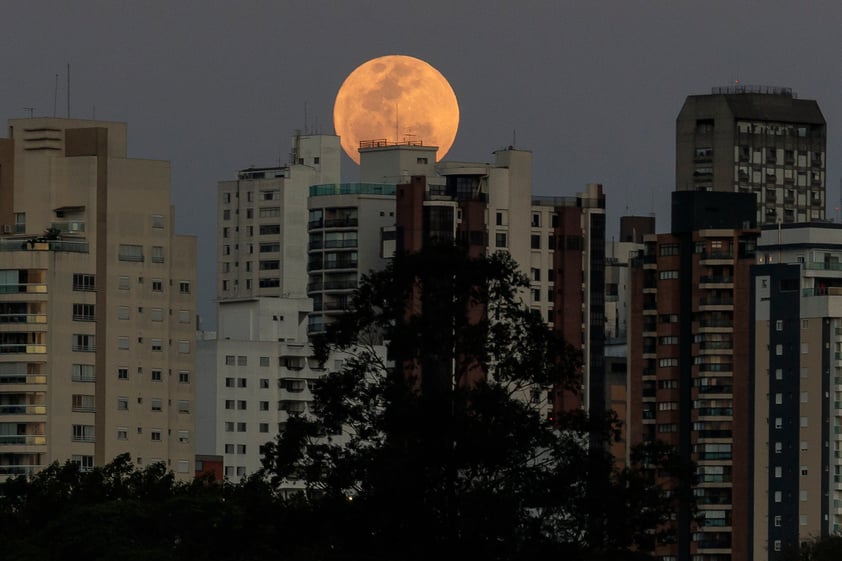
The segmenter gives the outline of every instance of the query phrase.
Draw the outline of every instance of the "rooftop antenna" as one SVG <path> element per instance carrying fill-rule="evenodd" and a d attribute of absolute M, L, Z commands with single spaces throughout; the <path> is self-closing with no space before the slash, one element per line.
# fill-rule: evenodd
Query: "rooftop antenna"
<path fill-rule="evenodd" d="M 516 137 L 516 129 L 517 128 L 513 129 L 512 146 L 512 148 L 515 148 L 517 146 Z"/>
<path fill-rule="evenodd" d="M 66 96 L 67 100 L 67 118 L 70 119 L 71 99 L 71 95 L 70 86 L 71 82 L 70 63 L 67 63 L 67 92 Z"/>
<path fill-rule="evenodd" d="M 34 113 L 35 107 L 23 107 L 23 111 L 24 110 L 29 112 L 29 118 L 33 118 L 34 117 Z"/>
<path fill-rule="evenodd" d="M 59 78 L 59 74 L 57 72 L 55 75 L 54 93 L 54 97 L 53 118 L 57 117 L 57 98 Z"/>
<path fill-rule="evenodd" d="M 308 104 L 305 100 L 304 105 L 304 128 L 305 134 L 308 133 Z"/>

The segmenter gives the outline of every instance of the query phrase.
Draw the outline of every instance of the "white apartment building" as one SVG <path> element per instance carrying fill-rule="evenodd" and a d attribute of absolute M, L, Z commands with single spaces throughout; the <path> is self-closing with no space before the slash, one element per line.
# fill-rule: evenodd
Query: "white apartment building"
<path fill-rule="evenodd" d="M 0 218 L 3 234 L 0 244 L 0 476 L 32 473 L 55 461 L 73 460 L 85 469 L 104 464 L 126 451 L 139 466 L 162 461 L 182 479 L 192 478 L 194 460 L 195 238 L 174 235 L 174 211 L 170 204 L 170 171 L 169 162 L 126 158 L 126 124 L 72 119 L 36 118 L 9 121 L 9 139 L 0 139 Z"/>

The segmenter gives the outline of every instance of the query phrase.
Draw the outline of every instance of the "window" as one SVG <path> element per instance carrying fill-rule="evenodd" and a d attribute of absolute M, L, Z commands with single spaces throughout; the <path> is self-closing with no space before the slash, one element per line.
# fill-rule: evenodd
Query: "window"
<path fill-rule="evenodd" d="M 259 235 L 278 235 L 281 233 L 280 224 L 261 224 L 258 229 Z"/>
<path fill-rule="evenodd" d="M 128 410 L 128 405 L 129 401 L 128 397 L 124 397 L 122 396 L 117 398 L 117 410 L 124 411 Z"/>
<path fill-rule="evenodd" d="M 225 364 L 230 366 L 235 364 L 236 358 L 234 355 L 226 355 L 225 358 Z"/>
<path fill-rule="evenodd" d="M 247 432 L 247 423 L 243 422 L 238 422 L 237 425 L 237 432 Z"/>
<path fill-rule="evenodd" d="M 270 365 L 270 360 L 268 356 L 261 356 L 259 359 L 259 363 L 260 367 L 269 367 Z"/>
<path fill-rule="evenodd" d="M 151 217 L 151 224 L 153 229 L 164 229 L 164 219 L 163 215 L 157 214 L 153 214 Z"/>
<path fill-rule="evenodd" d="M 162 370 L 160 369 L 152 369 L 151 372 L 151 377 L 152 381 L 162 382 Z"/>
<path fill-rule="evenodd" d="M 237 447 L 237 453 L 240 454 L 246 454 L 246 445 L 244 444 L 238 444 Z"/>
<path fill-rule="evenodd" d="M 495 247 L 500 248 L 507 248 L 507 234 L 503 232 L 499 232 L 495 234 Z"/>
<path fill-rule="evenodd" d="M 89 455 L 71 455 L 71 462 L 78 465 L 81 472 L 88 472 L 92 470 L 94 466 L 93 456 Z"/>
<path fill-rule="evenodd" d="M 143 245 L 120 244 L 118 251 L 118 258 L 120 261 L 139 262 L 144 262 L 143 249 Z"/>
<path fill-rule="evenodd" d="M 95 335 L 83 334 L 72 334 L 72 350 L 80 352 L 95 352 L 96 348 L 95 339 Z"/>
<path fill-rule="evenodd" d="M 118 379 L 125 380 L 127 380 L 129 376 L 128 373 L 128 368 L 126 367 L 118 367 L 117 371 L 118 377 Z"/>
<path fill-rule="evenodd" d="M 246 468 L 243 466 L 237 466 L 236 468 L 236 472 L 237 476 L 244 476 L 246 473 Z"/>
<path fill-rule="evenodd" d="M 807 403 L 808 401 L 808 392 L 801 392 L 800 395 L 800 402 L 803 403 Z"/>
<path fill-rule="evenodd" d="M 673 367 L 678 366 L 678 358 L 664 358 L 659 360 L 659 367 Z"/>
<path fill-rule="evenodd" d="M 179 310 L 178 313 L 178 322 L 181 323 L 190 323 L 190 311 L 188 310 Z"/>
<path fill-rule="evenodd" d="M 93 364 L 72 364 L 72 381 L 79 382 L 95 382 L 95 369 Z"/>
<path fill-rule="evenodd" d="M 808 426 L 808 417 L 804 416 L 801 416 L 800 419 L 800 427 L 803 428 L 807 428 Z"/>
<path fill-rule="evenodd" d="M 130 289 L 130 285 L 129 278 L 128 276 L 119 276 L 118 281 L 118 289 L 121 290 L 128 290 Z"/>
<path fill-rule="evenodd" d="M 776 331 L 783 331 L 783 320 L 776 320 Z"/>
<path fill-rule="evenodd" d="M 151 251 L 151 263 L 164 263 L 164 248 L 161 246 L 152 246 Z"/>
<path fill-rule="evenodd" d="M 126 320 L 130 319 L 129 307 L 127 306 L 119 306 L 118 309 L 117 318 L 120 320 Z"/>
<path fill-rule="evenodd" d="M 259 426 L 259 432 L 264 433 L 268 433 L 269 431 L 269 427 L 268 423 L 260 423 Z"/>
<path fill-rule="evenodd" d="M 180 340 L 178 343 L 178 352 L 182 354 L 189 354 L 190 352 L 190 342 L 185 340 Z"/>
<path fill-rule="evenodd" d="M 782 521 L 782 516 L 778 515 L 774 516 L 774 526 L 777 527 L 781 527 Z"/>
<path fill-rule="evenodd" d="M 540 213 L 534 213 L 533 211 L 531 221 L 531 226 L 534 227 L 540 227 Z"/>
<path fill-rule="evenodd" d="M 781 478 L 782 476 L 782 467 L 780 466 L 776 466 L 774 469 L 774 477 L 777 478 Z"/>
<path fill-rule="evenodd" d="M 152 279 L 152 291 L 155 292 L 163 292 L 163 283 L 161 279 Z"/>
<path fill-rule="evenodd" d="M 224 209 L 223 212 L 223 220 L 230 220 L 231 216 L 231 212 L 230 209 Z"/>
<path fill-rule="evenodd" d="M 774 451 L 777 455 L 778 454 L 782 453 L 782 443 L 780 442 L 775 442 L 774 445 Z"/>
<path fill-rule="evenodd" d="M 244 400 L 238 400 L 237 405 L 237 409 L 240 410 L 246 410 L 247 408 L 247 402 Z"/>
<path fill-rule="evenodd" d="M 225 380 L 225 387 L 235 387 L 235 378 L 231 377 L 226 377 Z"/>
<path fill-rule="evenodd" d="M 177 403 L 177 407 L 178 413 L 189 413 L 190 411 L 190 402 L 187 400 L 179 400 Z"/>
<path fill-rule="evenodd" d="M 662 244 L 659 248 L 659 252 L 661 256 L 676 256 L 680 254 L 680 244 Z"/>
<path fill-rule="evenodd" d="M 128 440 L 128 428 L 126 427 L 117 427 L 116 432 L 117 430 L 117 440 Z"/>
<path fill-rule="evenodd" d="M 237 387 L 240 388 L 246 388 L 247 386 L 247 379 L 245 378 L 238 378 L 237 381 Z"/>
<path fill-rule="evenodd" d="M 78 304 L 74 303 L 72 310 L 72 319 L 75 321 L 95 321 L 95 308 L 94 304 Z"/>
<path fill-rule="evenodd" d="M 162 352 L 162 340 L 158 339 L 152 339 L 151 342 L 151 350 L 154 352 Z"/>
<path fill-rule="evenodd" d="M 72 427 L 72 441 L 77 442 L 95 442 L 95 431 L 93 425 L 74 425 Z"/>
<path fill-rule="evenodd" d="M 269 402 L 267 401 L 260 401 L 259 404 L 259 410 L 262 411 L 268 411 L 269 409 Z"/>
<path fill-rule="evenodd" d="M 539 235 L 531 235 L 531 248 L 534 249 L 540 249 L 541 245 L 541 236 Z"/>
<path fill-rule="evenodd" d="M 775 404 L 780 405 L 782 404 L 782 393 L 776 393 L 775 396 Z"/>
<path fill-rule="evenodd" d="M 96 288 L 95 275 L 91 274 L 75 273 L 73 275 L 73 291 L 95 291 Z"/>
<path fill-rule="evenodd" d="M 163 308 L 152 308 L 150 311 L 150 317 L 151 321 L 156 322 L 163 322 Z"/>
<path fill-rule="evenodd" d="M 800 490 L 799 493 L 799 501 L 804 502 L 808 500 L 808 495 L 807 490 Z"/>
<path fill-rule="evenodd" d="M 428 163 L 428 158 L 422 157 L 418 157 L 416 160 L 417 165 L 424 165 Z"/>
<path fill-rule="evenodd" d="M 261 378 L 259 384 L 260 382 L 260 388 L 263 389 L 267 389 L 271 386 L 270 385 L 269 379 Z"/>
<path fill-rule="evenodd" d="M 774 502 L 776 503 L 780 503 L 782 500 L 782 492 L 780 491 L 775 491 L 774 494 Z"/>
<path fill-rule="evenodd" d="M 156 412 L 161 412 L 162 410 L 162 400 L 158 398 L 152 398 L 151 401 L 151 411 Z"/>
<path fill-rule="evenodd" d="M 161 440 L 161 430 L 159 429 L 155 429 L 151 430 L 150 435 L 152 441 L 160 442 Z"/>
<path fill-rule="evenodd" d="M 280 207 L 263 207 L 258 209 L 258 215 L 260 218 L 277 217 L 281 216 Z"/>
<path fill-rule="evenodd" d="M 188 294 L 191 292 L 190 287 L 190 282 L 188 281 L 179 281 L 179 292 L 182 294 Z"/>
<path fill-rule="evenodd" d="M 178 460 L 177 463 L 177 467 L 176 471 L 179 473 L 188 473 L 190 468 L 190 465 L 188 460 Z"/>
<path fill-rule="evenodd" d="M 532 301 L 535 302 L 540 302 L 541 300 L 541 293 L 540 289 L 532 289 Z"/>
<path fill-rule="evenodd" d="M 799 515 L 799 525 L 802 526 L 806 526 L 807 524 L 807 515 Z"/>
<path fill-rule="evenodd" d="M 773 547 L 774 551 L 779 552 L 782 550 L 782 540 L 773 540 Z M 780 493 L 781 492 L 776 492 L 776 499 L 778 498 L 777 497 Z M 776 502 L 781 502 L 777 499 Z"/>
<path fill-rule="evenodd" d="M 667 270 L 665 271 L 660 271 L 659 276 L 659 280 L 671 280 L 678 279 L 678 270 Z"/>
<path fill-rule="evenodd" d="M 808 474 L 808 467 L 806 466 L 800 466 L 800 475 L 803 476 L 807 476 Z"/>
<path fill-rule="evenodd" d="M 179 375 L 178 379 L 179 383 L 189 383 L 190 379 L 189 371 L 179 371 Z"/>
<path fill-rule="evenodd" d="M 118 343 L 117 348 L 121 350 L 128 350 L 129 348 L 129 339 L 128 337 L 120 336 L 122 337 L 118 337 Z"/>
<path fill-rule="evenodd" d="M 189 443 L 190 439 L 188 430 L 178 430 L 177 434 L 178 442 L 181 443 Z"/>
<path fill-rule="evenodd" d="M 783 424 L 783 421 L 781 417 L 776 417 L 775 420 L 775 429 L 781 429 Z"/>
<path fill-rule="evenodd" d="M 94 396 L 90 395 L 72 394 L 72 411 L 77 412 L 95 412 Z"/>

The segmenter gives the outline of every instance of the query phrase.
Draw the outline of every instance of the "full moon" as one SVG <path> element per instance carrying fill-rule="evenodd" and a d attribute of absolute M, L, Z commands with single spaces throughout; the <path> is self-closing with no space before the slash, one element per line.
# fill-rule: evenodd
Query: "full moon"
<path fill-rule="evenodd" d="M 426 146 L 438 146 L 436 161 L 442 160 L 455 140 L 459 122 L 459 109 L 456 97 L 449 83 L 439 71 L 421 59 L 400 55 L 389 55 L 370 60 L 357 67 L 344 81 L 336 97 L 334 108 L 334 128 L 347 155 L 359 165 L 360 157 L 358 150 L 362 141 L 379 140 L 390 144 L 416 143 Z"/>

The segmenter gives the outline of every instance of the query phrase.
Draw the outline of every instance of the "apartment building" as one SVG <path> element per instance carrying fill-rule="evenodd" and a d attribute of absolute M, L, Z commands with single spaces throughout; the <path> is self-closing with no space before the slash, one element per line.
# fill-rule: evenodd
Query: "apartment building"
<path fill-rule="evenodd" d="M 752 194 L 709 192 L 674 192 L 671 233 L 644 236 L 645 251 L 633 261 L 631 273 L 631 310 L 629 330 L 629 442 L 660 440 L 675 446 L 684 466 L 695 465 L 696 474 L 674 482 L 678 491 L 692 492 L 699 508 L 695 518 L 686 501 L 681 501 L 675 524 L 677 542 L 658 546 L 656 557 L 686 561 L 735 561 L 750 558 L 753 503 L 750 490 L 753 470 L 751 448 L 755 435 L 752 429 L 751 345 L 749 327 L 751 320 L 749 267 L 754 264 L 756 243 L 760 232 L 755 228 L 756 200 Z"/>
<path fill-rule="evenodd" d="M 104 464 L 126 451 L 139 466 L 162 461 L 181 478 L 192 478 L 194 469 L 195 295 L 195 238 L 174 234 L 174 211 L 170 204 L 170 167 L 168 162 L 127 158 L 127 126 L 122 123 L 70 119 L 38 118 L 9 121 L 9 138 L 0 140 L 0 257 L 0 476 L 32 473 L 55 461 L 73 460 L 85 469 Z"/>
<path fill-rule="evenodd" d="M 705 190 L 753 193 L 757 200 L 757 224 L 793 223 L 824 219 L 826 206 L 826 122 L 816 101 L 797 98 L 790 88 L 735 85 L 726 87 L 712 88 L 712 94 L 688 96 L 678 116 L 676 124 L 676 191 Z"/>
<path fill-rule="evenodd" d="M 774 560 L 779 553 L 795 547 L 804 540 L 838 534 L 842 526 L 842 417 L 842 247 L 840 225 L 824 222 L 764 228 L 758 244 L 757 263 L 752 269 L 752 292 L 753 320 L 750 326 L 753 355 L 753 483 L 750 489 L 753 495 L 753 558 Z"/>

